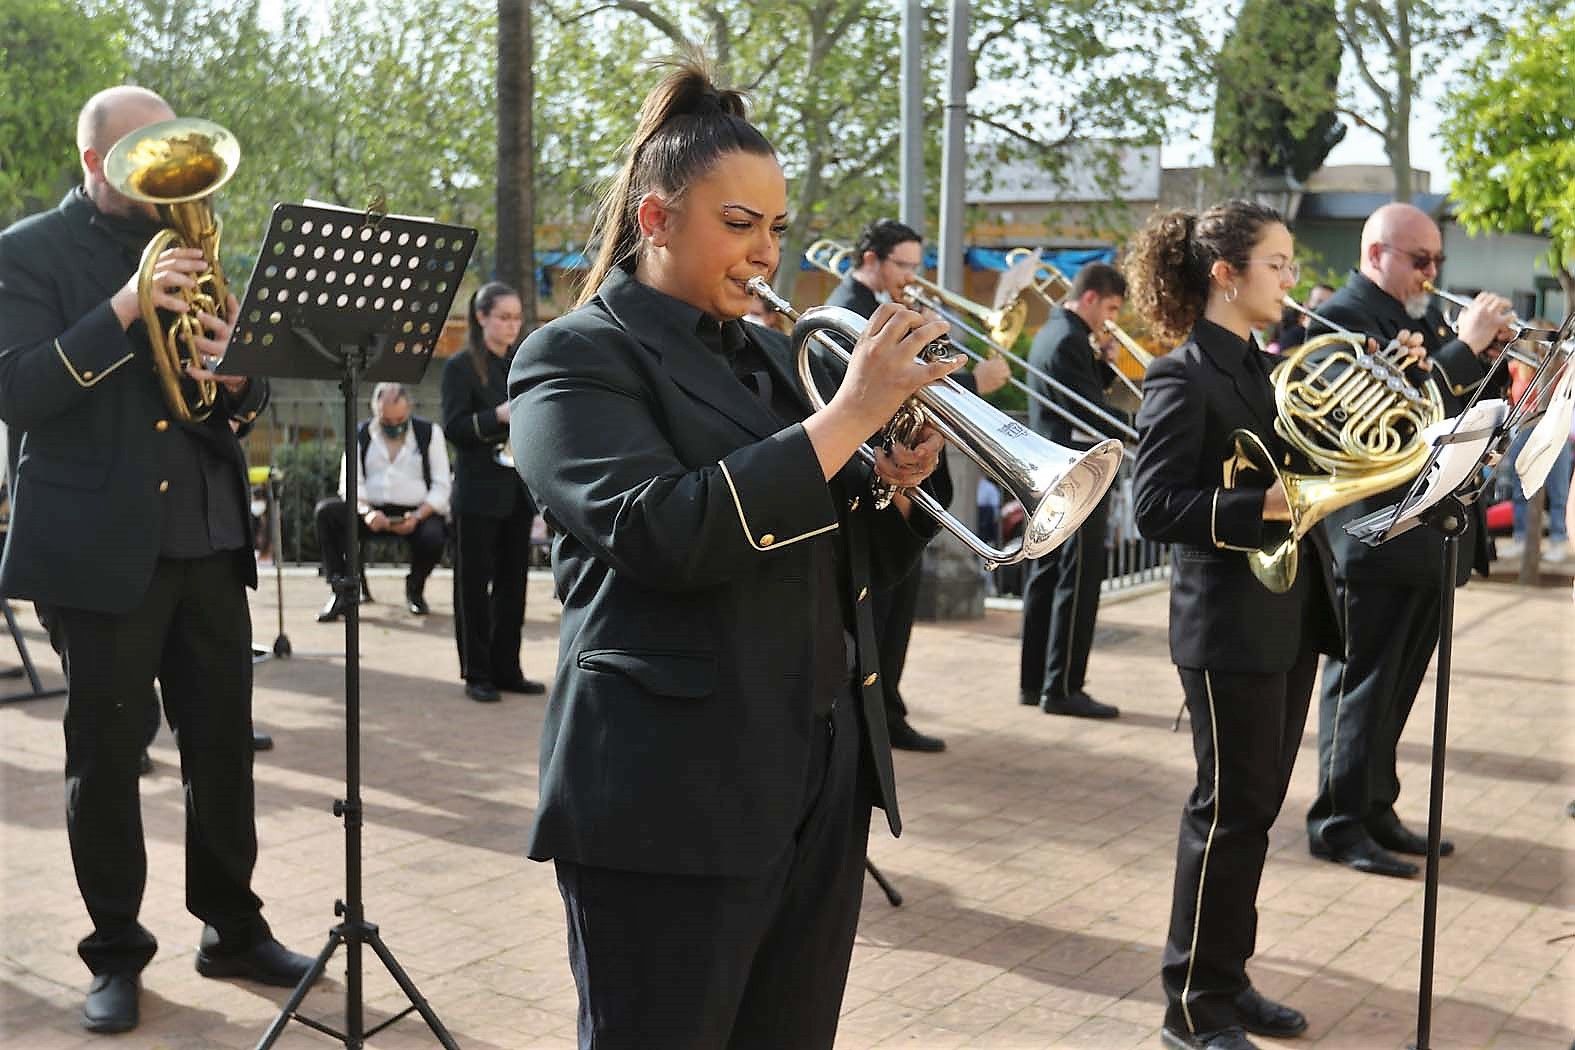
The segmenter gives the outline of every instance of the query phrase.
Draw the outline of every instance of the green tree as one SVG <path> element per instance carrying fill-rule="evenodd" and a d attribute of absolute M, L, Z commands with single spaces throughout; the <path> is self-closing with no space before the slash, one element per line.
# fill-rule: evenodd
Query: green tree
<path fill-rule="evenodd" d="M 122 81 L 126 71 L 117 21 L 69 0 L 8 0 L 0 9 L 0 226 L 55 202 L 81 176 L 75 145 L 75 119 L 83 103 L 96 91 Z"/>
<path fill-rule="evenodd" d="M 1336 15 L 1337 0 L 1246 0 L 1218 55 L 1212 150 L 1217 164 L 1223 169 L 1250 177 L 1283 173 L 1303 182 L 1316 170 L 1347 131 L 1336 113 L 1342 46 L 1329 29 Z"/>
<path fill-rule="evenodd" d="M 702 44 L 728 84 L 750 92 L 756 121 L 778 147 L 790 182 L 790 222 L 778 284 L 788 294 L 798 273 L 795 262 L 818 228 L 843 232 L 880 213 L 895 214 L 898 183 L 898 13 L 894 5 L 867 0 L 808 0 L 767 6 L 745 0 L 606 0 L 597 4 L 547 0 L 538 65 L 538 150 L 545 178 L 537 178 L 541 204 L 566 242 L 581 234 L 595 185 L 612 172 L 617 147 L 633 128 L 631 86 L 650 83 L 642 57 Z M 1068 179 L 1075 170 L 1095 170 L 1108 189 L 1121 174 L 1110 161 L 1125 144 L 1157 142 L 1168 120 L 1198 95 L 1197 63 L 1186 60 L 1203 44 L 1189 4 L 1155 0 L 1065 0 L 977 0 L 970 33 L 972 153 L 988 179 L 990 161 L 1029 157 L 1053 179 Z M 938 168 L 945 11 L 931 4 L 926 28 L 927 126 L 937 130 L 929 144 L 931 168 Z M 927 179 L 933 200 L 939 181 Z"/>
<path fill-rule="evenodd" d="M 1467 68 L 1448 98 L 1443 133 L 1455 179 L 1451 191 L 1458 219 L 1471 231 L 1534 232 L 1551 238 L 1547 261 L 1560 282 L 1567 307 L 1575 303 L 1575 78 L 1575 21 L 1566 19 L 1553 25 L 1534 17 L 1483 51 Z"/>
<path fill-rule="evenodd" d="M 1430 84 L 1446 84 L 1453 73 L 1454 59 L 1471 40 L 1493 41 L 1502 33 L 1504 5 L 1490 0 L 1338 0 L 1338 12 L 1333 27 L 1345 49 L 1350 75 L 1342 88 L 1341 113 L 1382 140 L 1393 176 L 1395 200 L 1408 201 L 1413 197 L 1410 128 L 1414 104 Z M 1551 25 L 1571 17 L 1570 0 L 1533 0 L 1521 7 L 1533 21 Z"/>
<path fill-rule="evenodd" d="M 338 0 L 327 8 L 310 0 L 286 0 L 265 6 L 256 0 L 103 0 L 105 16 L 120 19 L 133 79 L 163 95 L 182 114 L 209 118 L 229 127 L 242 145 L 241 165 L 214 205 L 225 222 L 224 261 L 231 273 L 247 273 L 274 203 L 312 198 L 348 207 L 363 207 L 381 190 L 392 211 L 493 228 L 495 22 L 492 3 L 481 0 Z M 492 271 L 490 239 L 484 237 L 472 265 L 478 273 Z"/>

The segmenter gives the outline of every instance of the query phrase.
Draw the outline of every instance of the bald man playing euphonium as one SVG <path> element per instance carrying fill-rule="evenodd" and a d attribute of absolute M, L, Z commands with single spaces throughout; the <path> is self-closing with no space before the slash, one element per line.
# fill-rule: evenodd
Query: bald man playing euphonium
<path fill-rule="evenodd" d="M 1395 808 L 1400 789 L 1396 765 L 1397 745 L 1438 638 L 1443 546 L 1431 530 L 1419 529 L 1374 549 L 1346 534 L 1346 523 L 1399 501 L 1410 484 L 1406 483 L 1330 514 L 1326 525 L 1335 559 L 1338 611 L 1344 621 L 1345 652 L 1325 663 L 1319 720 L 1319 793 L 1306 818 L 1311 854 L 1368 873 L 1411 878 L 1419 868 L 1401 855 L 1426 855 L 1426 838 L 1402 824 Z M 1410 204 L 1392 203 L 1373 212 L 1363 228 L 1359 265 L 1345 286 L 1317 308 L 1322 317 L 1375 338 L 1381 347 L 1402 336 L 1428 353 L 1411 378 L 1437 386 L 1448 417 L 1457 414 L 1487 374 L 1492 355 L 1510 334 L 1504 327 L 1511 306 L 1506 299 L 1486 292 L 1476 297 L 1451 330 L 1423 282 L 1436 281 L 1444 261 L 1440 229 L 1428 215 Z M 1457 585 L 1469 575 L 1473 559 L 1465 559 Z M 1315 321 L 1309 325 L 1309 338 L 1323 332 Z M 1441 852 L 1452 853 L 1453 845 L 1445 840 Z"/>
<path fill-rule="evenodd" d="M 196 349 L 206 364 L 187 373 L 219 382 L 220 396 L 206 421 L 175 419 L 160 390 L 138 301 L 138 264 L 144 248 L 161 226 L 155 207 L 121 196 L 104 178 L 104 156 L 123 135 L 175 115 L 159 95 L 123 85 L 95 95 L 80 112 L 77 139 L 84 180 L 54 209 L 29 217 L 0 233 L 0 418 L 23 437 L 9 535 L 0 569 L 0 594 L 48 607 L 51 637 L 66 666 L 66 821 L 76 879 L 93 927 L 77 949 L 93 975 L 81 1023 L 92 1032 L 123 1032 L 137 1025 L 140 976 L 158 946 L 139 918 L 147 871 L 138 792 L 138 768 L 156 677 L 180 748 L 186 815 L 186 905 L 204 924 L 195 967 L 205 977 L 242 977 L 285 988 L 299 983 L 313 962 L 275 941 L 250 885 L 257 852 L 252 764 L 250 627 L 245 588 L 257 584 L 250 540 L 245 462 L 238 441 L 267 400 L 266 382 L 213 376 L 209 368 L 223 354 L 231 328 L 222 318 L 200 311 Z M 152 272 L 153 300 L 162 311 L 188 312 L 182 293 L 208 268 L 199 249 L 162 252 Z"/>

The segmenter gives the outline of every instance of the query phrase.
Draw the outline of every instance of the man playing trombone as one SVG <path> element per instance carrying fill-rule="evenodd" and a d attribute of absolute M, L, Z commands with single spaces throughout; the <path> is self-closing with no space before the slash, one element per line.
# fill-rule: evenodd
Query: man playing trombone
<path fill-rule="evenodd" d="M 883 299 L 902 303 L 908 286 L 923 267 L 923 238 L 911 227 L 892 219 L 878 219 L 865 226 L 856 245 L 854 263 L 825 304 L 843 307 L 867 318 L 874 313 Z M 916 569 L 889 588 L 877 588 L 874 595 L 877 644 L 883 676 L 887 723 L 892 748 L 933 752 L 945 749 L 943 739 L 917 731 L 908 723 L 906 706 L 899 687 L 917 604 L 920 572 Z M 1005 384 L 1010 373 L 1008 364 L 997 356 L 978 363 L 971 372 L 956 372 L 951 377 L 973 393 L 987 395 Z M 946 473 L 943 459 L 940 473 Z"/>
<path fill-rule="evenodd" d="M 1032 565 L 1024 589 L 1020 685 L 1023 705 L 1037 704 L 1045 713 L 1091 718 L 1115 718 L 1119 708 L 1092 698 L 1083 690 L 1105 564 L 1105 542 L 1108 494 L 1070 540 Z M 1105 263 L 1089 263 L 1076 273 L 1068 300 L 1056 308 L 1034 339 L 1029 358 L 1032 367 L 1109 414 L 1105 391 L 1114 376 L 1110 350 L 1094 343 L 1094 333 L 1104 334 L 1106 321 L 1113 321 L 1123 305 L 1128 283 L 1120 272 Z M 1059 445 L 1086 449 L 1107 436 L 1088 411 L 1030 371 L 1028 381 L 1035 396 L 1029 398 L 1028 410 L 1031 429 Z M 1083 423 L 1076 425 L 1046 407 L 1046 401 L 1060 406 Z"/>

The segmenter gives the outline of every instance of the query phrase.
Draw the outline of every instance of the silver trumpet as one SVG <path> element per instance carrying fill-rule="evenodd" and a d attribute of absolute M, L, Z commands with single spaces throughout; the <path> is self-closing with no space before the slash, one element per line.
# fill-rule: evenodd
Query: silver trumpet
<path fill-rule="evenodd" d="M 1003 549 L 985 542 L 923 489 L 910 489 L 906 494 L 992 568 L 1046 555 L 1074 534 L 1116 479 L 1122 456 L 1122 444 L 1114 439 L 1103 440 L 1087 451 L 1065 448 L 1047 440 L 946 377 L 922 387 L 901 407 L 882 433 L 885 440 L 907 442 L 926 424 L 934 427 L 952 445 L 975 462 L 1011 498 L 1018 499 L 1025 511 L 1024 535 Z M 816 411 L 826 406 L 812 375 L 810 346 L 813 341 L 846 365 L 853 355 L 830 334 L 834 333 L 851 346 L 861 337 L 869 321 L 853 312 L 839 307 L 816 307 L 800 313 L 778 295 L 762 277 L 750 279 L 747 287 L 769 307 L 795 321 L 792 337 L 799 383 Z M 942 340 L 925 347 L 924 359 L 932 361 L 954 357 L 950 342 Z M 865 444 L 858 452 L 866 462 L 875 463 L 875 453 Z M 886 495 L 884 482 L 876 479 L 876 496 Z"/>

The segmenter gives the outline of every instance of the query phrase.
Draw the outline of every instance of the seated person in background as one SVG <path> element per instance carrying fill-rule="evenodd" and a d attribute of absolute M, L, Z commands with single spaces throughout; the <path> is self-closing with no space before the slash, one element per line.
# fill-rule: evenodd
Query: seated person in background
<path fill-rule="evenodd" d="M 377 383 L 372 395 L 373 419 L 357 427 L 358 511 L 362 541 L 374 533 L 404 537 L 410 546 L 411 570 L 406 579 L 406 599 L 409 612 L 424 616 L 429 610 L 423 596 L 425 581 L 441 557 L 446 540 L 444 517 L 448 510 L 451 481 L 447 451 L 441 428 L 432 421 L 412 416 L 408 392 L 401 383 Z M 345 480 L 342 469 L 338 496 L 323 499 L 316 507 L 316 520 L 324 574 L 331 580 L 347 573 Z M 335 592 L 318 616 L 319 623 L 335 620 L 346 612 L 346 600 Z"/>

